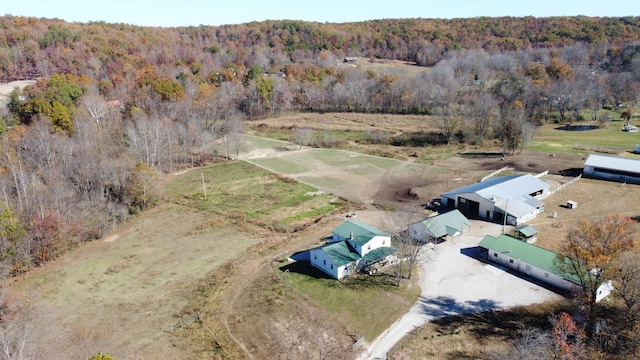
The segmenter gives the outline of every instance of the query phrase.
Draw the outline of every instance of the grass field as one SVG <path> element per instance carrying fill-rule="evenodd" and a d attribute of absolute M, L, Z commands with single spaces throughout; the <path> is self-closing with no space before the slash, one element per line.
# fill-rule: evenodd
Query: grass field
<path fill-rule="evenodd" d="M 183 349 L 176 348 L 169 330 L 201 309 L 184 310 L 202 281 L 211 273 L 230 260 L 239 258 L 253 245 L 268 239 L 269 229 L 280 226 L 280 230 L 288 230 L 297 223 L 312 222 L 317 218 L 340 207 L 332 202 L 334 195 L 310 194 L 316 190 L 306 185 L 284 179 L 262 169 L 243 162 L 220 164 L 173 176 L 166 186 L 165 203 L 139 216 L 107 238 L 87 244 L 60 260 L 28 274 L 17 283 L 19 290 L 38 289 L 37 302 L 53 316 L 40 342 L 57 358 L 85 358 L 98 351 L 108 351 L 118 358 L 184 358 Z M 207 187 L 206 198 L 202 184 L 203 176 Z"/>
<path fill-rule="evenodd" d="M 414 173 L 427 171 L 421 164 L 411 164 L 388 158 L 368 155 L 348 151 L 333 149 L 319 149 L 313 148 L 290 152 L 271 153 L 265 157 L 252 158 L 245 160 L 274 172 L 293 177 L 297 180 L 354 202 L 372 202 L 377 188 L 384 182 L 388 172 L 398 177 L 409 176 Z"/>
<path fill-rule="evenodd" d="M 172 346 L 167 330 L 189 314 L 183 314 L 182 309 L 188 302 L 196 282 L 229 259 L 239 256 L 243 250 L 260 240 L 230 226 L 209 226 L 211 216 L 185 207 L 167 204 L 149 211 L 103 241 L 96 241 L 86 245 L 57 262 L 50 264 L 27 275 L 21 282 L 21 287 L 38 290 L 41 305 L 53 314 L 41 341 L 56 358 L 85 358 L 98 351 L 110 351 L 114 356 L 125 358 L 124 354 L 136 354 L 141 357 L 164 354 L 169 358 L 180 358 Z"/>
<path fill-rule="evenodd" d="M 607 127 L 599 129 L 584 131 L 568 131 L 559 129 L 561 126 L 557 124 L 551 124 L 542 126 L 537 129 L 534 139 L 528 146 L 530 149 L 548 152 L 558 152 L 573 153 L 585 155 L 591 152 L 595 152 L 599 149 L 610 150 L 614 150 L 615 154 L 624 156 L 633 151 L 635 144 L 640 143 L 640 133 L 629 133 L 621 131 L 623 121 L 613 121 L 608 123 Z"/>

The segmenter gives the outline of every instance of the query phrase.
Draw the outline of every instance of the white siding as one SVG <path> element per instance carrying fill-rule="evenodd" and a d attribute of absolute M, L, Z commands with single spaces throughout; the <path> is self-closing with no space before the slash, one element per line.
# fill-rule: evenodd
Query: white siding
<path fill-rule="evenodd" d="M 488 250 L 488 260 L 501 264 L 539 280 L 561 289 L 568 290 L 574 289 L 577 285 L 556 274 L 544 270 L 511 257 L 507 254 L 497 252 L 493 250 Z"/>
<path fill-rule="evenodd" d="M 344 275 L 340 276 L 340 271 L 339 267 L 335 266 L 332 261 L 323 250 L 319 249 L 311 249 L 310 252 L 310 261 L 311 265 L 317 268 L 331 276 L 336 279 L 340 279 Z"/>
<path fill-rule="evenodd" d="M 360 256 L 364 256 L 369 252 L 378 248 L 386 246 L 391 246 L 390 243 L 391 239 L 390 236 L 384 236 L 378 235 L 373 238 L 365 244 L 362 248 L 352 243 L 351 245 L 357 250 Z"/>

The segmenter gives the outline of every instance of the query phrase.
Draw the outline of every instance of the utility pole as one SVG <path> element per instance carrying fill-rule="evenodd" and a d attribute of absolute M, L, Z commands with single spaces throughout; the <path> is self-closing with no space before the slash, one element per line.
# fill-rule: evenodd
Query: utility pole
<path fill-rule="evenodd" d="M 506 201 L 504 212 L 504 217 L 503 221 L 502 234 L 505 234 L 505 229 L 507 221 L 508 211 L 507 213 L 508 203 L 508 199 L 505 199 Z"/>
<path fill-rule="evenodd" d="M 204 196 L 205 200 L 207 198 L 206 187 L 204 179 L 204 176 L 202 172 L 201 174 L 203 189 Z"/>

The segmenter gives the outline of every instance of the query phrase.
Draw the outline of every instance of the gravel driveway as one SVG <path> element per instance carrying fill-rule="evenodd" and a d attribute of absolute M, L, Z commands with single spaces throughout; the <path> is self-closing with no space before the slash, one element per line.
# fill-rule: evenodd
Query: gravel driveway
<path fill-rule="evenodd" d="M 562 298 L 558 294 L 505 271 L 495 266 L 484 263 L 474 258 L 478 244 L 486 234 L 497 236 L 502 232 L 502 226 L 479 221 L 472 221 L 471 227 L 462 235 L 438 245 L 425 245 L 420 272 L 422 294 L 411 310 L 373 341 L 365 345 L 364 351 L 357 360 L 381 358 L 385 360 L 387 352 L 409 332 L 429 321 L 444 316 L 501 309 L 544 302 L 548 300 Z"/>

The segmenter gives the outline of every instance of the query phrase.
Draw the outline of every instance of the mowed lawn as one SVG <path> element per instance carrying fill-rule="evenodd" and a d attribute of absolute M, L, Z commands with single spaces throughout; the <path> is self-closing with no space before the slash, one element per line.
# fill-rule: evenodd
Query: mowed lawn
<path fill-rule="evenodd" d="M 312 148 L 271 154 L 264 157 L 247 159 L 246 161 L 279 174 L 291 177 L 299 181 L 332 194 L 357 202 L 371 200 L 372 192 L 381 184 L 381 178 L 387 173 L 392 172 L 397 175 L 408 174 L 414 171 L 413 167 L 420 167 L 420 164 L 412 164 L 394 159 L 373 156 L 335 149 L 320 149 Z"/>
<path fill-rule="evenodd" d="M 561 130 L 562 125 L 556 124 L 550 124 L 542 126 L 536 129 L 535 138 L 528 145 L 528 149 L 549 152 L 559 152 L 585 154 L 593 152 L 595 148 L 611 149 L 609 150 L 619 152 L 613 155 L 625 156 L 629 156 L 634 149 L 635 144 L 640 144 L 640 133 L 630 133 L 621 131 L 624 121 L 610 121 L 605 128 L 583 131 L 571 131 Z M 583 123 L 574 123 L 574 125 L 583 125 Z M 633 126 L 638 124 L 632 122 Z"/>

